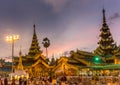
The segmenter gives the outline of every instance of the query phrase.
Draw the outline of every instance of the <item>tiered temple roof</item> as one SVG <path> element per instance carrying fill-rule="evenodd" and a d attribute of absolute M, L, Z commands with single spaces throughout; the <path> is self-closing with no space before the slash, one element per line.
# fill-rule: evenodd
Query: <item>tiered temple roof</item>
<path fill-rule="evenodd" d="M 34 23 L 33 28 L 34 28 L 32 41 L 31 44 L 31 46 L 30 46 L 28 54 L 24 56 L 21 56 L 22 60 L 23 67 L 24 66 L 30 66 L 36 62 L 35 57 L 37 54 L 40 54 L 41 56 L 42 52 L 40 49 L 39 43 L 37 37 L 36 32 L 35 28 L 36 30 L 36 27 Z M 19 61 L 19 58 L 18 57 L 14 57 L 15 63 L 15 65 L 18 65 Z"/>
<path fill-rule="evenodd" d="M 28 55 L 29 54 L 31 56 L 33 56 L 38 53 L 42 53 L 42 50 L 41 52 L 40 48 L 37 37 L 35 28 L 35 24 L 33 26 L 34 28 L 34 32 L 31 45 L 29 51 Z"/>
<path fill-rule="evenodd" d="M 113 39 L 112 35 L 108 26 L 106 22 L 105 11 L 103 8 L 103 24 L 101 30 L 100 28 L 101 34 L 100 35 L 100 39 L 98 43 L 99 45 L 95 51 L 94 52 L 95 55 L 99 55 L 103 57 L 112 57 L 110 56 L 114 55 L 115 51 L 117 51 L 117 47 L 116 44 Z"/>
<path fill-rule="evenodd" d="M 93 55 L 94 57 L 93 53 L 83 51 L 77 50 L 77 52 L 71 52 L 70 55 L 71 53 L 69 60 L 68 58 L 68 63 L 81 66 L 89 66 L 90 64 L 90 60 L 92 60 Z M 89 61 L 85 60 L 88 59 L 89 59 Z M 88 56 L 89 53 L 90 56 Z"/>

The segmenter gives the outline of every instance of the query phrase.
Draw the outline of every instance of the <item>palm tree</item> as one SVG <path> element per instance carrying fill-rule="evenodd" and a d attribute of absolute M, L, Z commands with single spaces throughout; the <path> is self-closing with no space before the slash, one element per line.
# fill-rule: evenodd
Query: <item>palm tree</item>
<path fill-rule="evenodd" d="M 43 45 L 46 49 L 46 56 L 48 59 L 48 50 L 47 49 L 50 45 L 50 41 L 47 37 L 45 38 L 44 38 L 42 43 Z"/>

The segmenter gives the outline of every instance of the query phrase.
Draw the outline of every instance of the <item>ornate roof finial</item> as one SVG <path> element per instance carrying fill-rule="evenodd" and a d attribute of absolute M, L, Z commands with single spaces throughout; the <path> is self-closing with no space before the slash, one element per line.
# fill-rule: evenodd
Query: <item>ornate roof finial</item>
<path fill-rule="evenodd" d="M 36 34 L 35 25 L 35 23 L 33 26 L 34 30 L 34 34 Z"/>
<path fill-rule="evenodd" d="M 106 20 L 105 13 L 105 9 L 103 7 L 103 24 L 106 24 Z"/>
<path fill-rule="evenodd" d="M 22 55 L 21 49 L 21 45 L 20 47 L 20 50 L 19 55 Z"/>

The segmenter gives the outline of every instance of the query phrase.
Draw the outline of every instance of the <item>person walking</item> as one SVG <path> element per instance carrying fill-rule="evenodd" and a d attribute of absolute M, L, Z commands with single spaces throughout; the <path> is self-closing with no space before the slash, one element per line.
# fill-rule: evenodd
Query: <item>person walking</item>
<path fill-rule="evenodd" d="M 22 85 L 22 78 L 20 76 L 19 81 L 19 85 Z"/>
<path fill-rule="evenodd" d="M 4 85 L 8 85 L 8 81 L 7 76 L 4 80 Z"/>

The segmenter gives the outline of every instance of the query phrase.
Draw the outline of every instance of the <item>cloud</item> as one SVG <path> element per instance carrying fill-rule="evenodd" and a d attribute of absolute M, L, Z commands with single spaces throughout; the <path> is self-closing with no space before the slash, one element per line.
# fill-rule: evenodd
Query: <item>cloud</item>
<path fill-rule="evenodd" d="M 120 18 L 120 14 L 118 13 L 114 13 L 113 15 L 109 17 L 109 20 L 113 20 L 119 18 Z"/>
<path fill-rule="evenodd" d="M 57 12 L 61 11 L 65 6 L 65 5 L 71 1 L 72 0 L 43 0 L 46 2 L 44 3 L 50 4 L 53 8 L 54 11 Z"/>
<path fill-rule="evenodd" d="M 52 8 L 54 12 L 61 12 L 61 11 L 65 9 L 63 8 L 71 8 L 71 9 L 75 7 L 80 7 L 81 9 L 81 6 L 86 5 L 88 5 L 89 2 L 91 2 L 91 0 L 43 0 L 45 4 L 50 5 Z M 93 1 L 94 0 L 92 0 L 92 1 Z"/>

